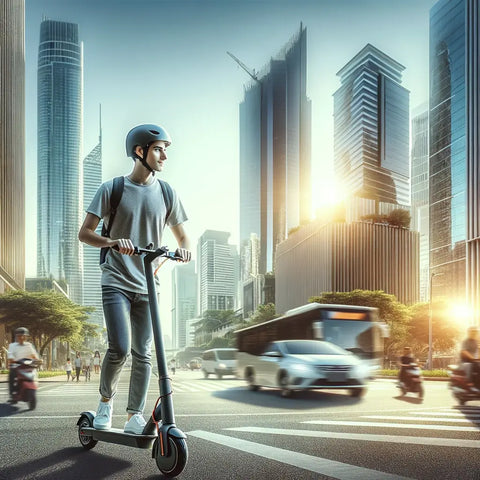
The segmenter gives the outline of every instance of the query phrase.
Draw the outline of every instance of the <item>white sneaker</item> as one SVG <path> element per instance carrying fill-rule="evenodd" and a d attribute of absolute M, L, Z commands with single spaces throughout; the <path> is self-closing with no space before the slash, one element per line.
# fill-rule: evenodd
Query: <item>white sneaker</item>
<path fill-rule="evenodd" d="M 93 423 L 93 428 L 100 430 L 106 430 L 111 429 L 112 423 L 113 402 L 111 398 L 108 402 L 104 402 L 100 401 Z"/>
<path fill-rule="evenodd" d="M 137 434 L 139 435 L 143 433 L 144 428 L 146 424 L 146 422 L 142 414 L 138 413 L 136 413 L 125 423 L 124 432 L 127 433 Z"/>

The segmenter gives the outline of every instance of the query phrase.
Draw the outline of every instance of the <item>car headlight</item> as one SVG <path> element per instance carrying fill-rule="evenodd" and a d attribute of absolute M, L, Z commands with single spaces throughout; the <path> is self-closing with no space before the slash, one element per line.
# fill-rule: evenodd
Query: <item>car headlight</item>
<path fill-rule="evenodd" d="M 218 366 L 220 370 L 221 368 L 222 370 L 227 368 L 226 365 L 227 364 L 221 363 L 220 362 Z"/>
<path fill-rule="evenodd" d="M 368 365 L 362 364 L 358 364 L 360 365 L 356 365 L 353 370 L 354 375 L 358 377 L 368 377 L 370 374 L 370 369 Z"/>
<path fill-rule="evenodd" d="M 291 369 L 292 373 L 301 374 L 305 374 L 311 372 L 311 369 L 309 365 L 301 364 L 292 364 L 290 367 L 290 371 Z"/>

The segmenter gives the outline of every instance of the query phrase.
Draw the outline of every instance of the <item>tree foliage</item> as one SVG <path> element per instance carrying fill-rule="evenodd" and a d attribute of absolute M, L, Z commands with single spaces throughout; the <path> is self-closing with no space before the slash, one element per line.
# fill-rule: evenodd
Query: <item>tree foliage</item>
<path fill-rule="evenodd" d="M 79 305 L 62 295 L 52 291 L 30 292 L 18 290 L 6 292 L 0 296 L 0 323 L 4 324 L 7 330 L 13 330 L 22 325 L 29 329 L 32 339 L 41 355 L 52 340 L 56 338 L 60 340 L 72 342 L 74 346 L 81 346 L 86 335 L 96 336 L 96 326 L 87 322 L 89 315 L 93 308 Z"/>
<path fill-rule="evenodd" d="M 390 336 L 385 343 L 385 353 L 389 356 L 396 356 L 398 350 L 404 346 L 408 340 L 410 319 L 410 314 L 407 306 L 398 301 L 394 295 L 388 294 L 383 291 L 379 290 L 374 291 L 357 289 L 349 292 L 326 292 L 319 296 L 310 297 L 309 302 L 314 302 L 326 304 L 336 304 L 353 305 L 375 307 L 379 309 L 379 315 L 381 320 L 387 323 L 390 328 Z"/>
<path fill-rule="evenodd" d="M 379 223 L 398 227 L 405 228 L 409 228 L 411 220 L 411 215 L 407 210 L 403 209 L 394 209 L 388 214 L 370 214 L 362 216 L 361 219 L 366 221 L 370 221 L 373 223 Z"/>
<path fill-rule="evenodd" d="M 278 317 L 279 315 L 276 313 L 275 304 L 271 303 L 265 304 L 260 304 L 255 312 L 251 315 L 249 319 L 249 323 L 254 324 L 262 323 L 273 319 Z"/>
<path fill-rule="evenodd" d="M 235 320 L 235 315 L 233 310 L 207 310 L 203 313 L 200 325 L 200 330 L 207 332 L 211 332 Z"/>

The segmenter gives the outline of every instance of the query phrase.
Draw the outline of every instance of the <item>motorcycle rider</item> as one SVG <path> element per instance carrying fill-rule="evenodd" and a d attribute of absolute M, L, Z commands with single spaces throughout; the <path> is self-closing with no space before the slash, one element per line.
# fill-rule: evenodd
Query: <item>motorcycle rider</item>
<path fill-rule="evenodd" d="M 24 327 L 20 327 L 15 330 L 15 337 L 16 341 L 10 344 L 8 348 L 7 360 L 7 364 L 9 368 L 9 390 L 10 396 L 9 403 L 15 403 L 13 398 L 15 393 L 14 389 L 16 374 L 16 370 L 10 366 L 19 360 L 26 358 L 39 359 L 38 353 L 33 345 L 26 340 L 29 335 L 28 329 Z"/>
<path fill-rule="evenodd" d="M 467 375 L 471 380 L 473 384 L 471 390 L 475 392 L 480 392 L 480 360 L 478 357 L 478 327 L 474 326 L 470 326 L 467 330 L 467 338 L 462 342 L 460 354 L 460 360 L 464 365 Z"/>
<path fill-rule="evenodd" d="M 414 359 L 412 355 L 411 348 L 412 347 L 404 347 L 403 351 L 403 355 L 400 357 L 399 362 L 400 371 L 399 374 L 399 381 L 405 383 L 407 378 L 406 373 L 407 369 L 409 368 L 410 364 L 414 362 Z"/>

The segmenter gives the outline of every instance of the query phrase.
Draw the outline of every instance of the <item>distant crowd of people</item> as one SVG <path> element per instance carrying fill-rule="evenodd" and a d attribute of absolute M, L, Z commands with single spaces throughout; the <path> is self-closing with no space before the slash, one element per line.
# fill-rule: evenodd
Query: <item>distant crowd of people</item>
<path fill-rule="evenodd" d="M 101 363 L 101 356 L 98 350 L 93 354 L 95 355 L 88 356 L 84 359 L 82 358 L 81 353 L 77 351 L 73 363 L 68 357 L 65 365 L 65 369 L 67 377 L 67 381 L 74 381 L 74 378 L 78 382 L 82 373 L 85 377 L 85 381 L 90 381 L 92 369 L 95 374 L 100 373 Z"/>

